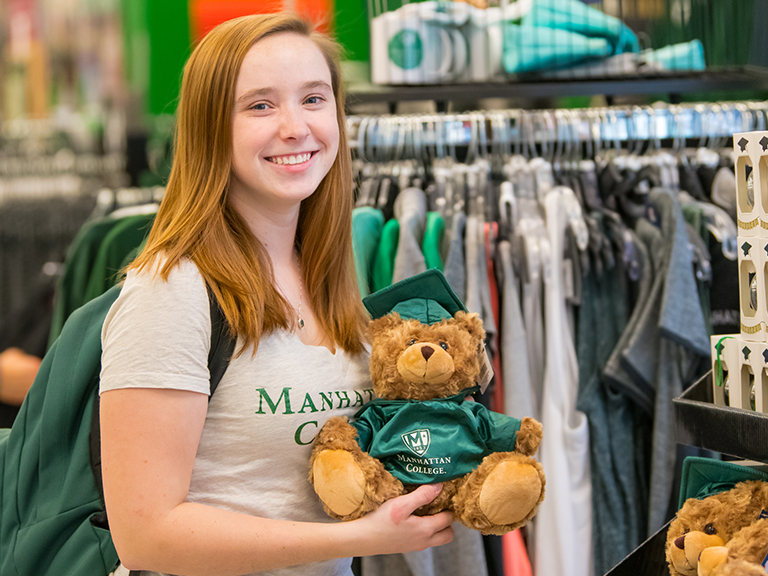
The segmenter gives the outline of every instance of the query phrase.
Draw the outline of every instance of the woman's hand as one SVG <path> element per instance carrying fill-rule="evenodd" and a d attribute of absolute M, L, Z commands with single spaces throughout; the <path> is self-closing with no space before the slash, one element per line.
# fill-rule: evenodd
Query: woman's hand
<path fill-rule="evenodd" d="M 442 512 L 432 516 L 415 516 L 412 512 L 432 501 L 440 492 L 443 487 L 439 484 L 422 486 L 410 493 L 385 502 L 379 509 L 352 523 L 365 532 L 367 542 L 374 546 L 369 550 L 361 551 L 360 555 L 400 553 L 423 550 L 430 547 L 443 545 L 453 541 L 454 534 L 451 525 L 454 520 L 451 512 Z"/>

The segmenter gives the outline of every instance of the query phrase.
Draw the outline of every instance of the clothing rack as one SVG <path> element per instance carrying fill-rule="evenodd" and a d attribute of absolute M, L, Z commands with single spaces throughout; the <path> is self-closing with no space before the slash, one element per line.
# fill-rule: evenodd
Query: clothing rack
<path fill-rule="evenodd" d="M 531 111 L 519 109 L 469 112 L 456 114 L 349 116 L 347 122 L 350 145 L 360 159 L 368 161 L 438 158 L 454 155 L 456 147 L 466 146 L 477 155 L 498 152 L 535 155 L 537 145 L 544 157 L 573 153 L 584 147 L 588 155 L 598 155 L 604 148 L 642 148 L 647 142 L 660 149 L 662 141 L 672 141 L 673 148 L 682 149 L 688 140 L 698 140 L 701 147 L 723 147 L 733 133 L 765 129 L 768 124 L 768 102 L 726 102 L 672 105 L 540 110 Z"/>
<path fill-rule="evenodd" d="M 14 345 L 41 357 L 48 342 L 45 314 L 49 312 L 54 286 L 71 243 L 86 222 L 110 212 L 118 207 L 156 201 L 161 191 L 127 188 L 126 155 L 119 136 L 121 119 L 113 113 L 97 119 L 75 114 L 61 113 L 47 119 L 13 119 L 0 122 L 0 280 L 0 350 Z M 22 325 L 18 321 L 28 309 L 35 312 L 36 322 Z"/>
<path fill-rule="evenodd" d="M 597 108 L 577 110 L 510 110 L 446 114 L 349 117 L 348 127 L 358 185 L 352 226 L 360 292 L 378 290 L 427 268 L 440 267 L 459 298 L 483 319 L 496 380 L 480 401 L 511 416 L 540 418 L 546 432 L 539 455 L 548 477 L 547 496 L 529 532 L 528 549 L 536 575 L 563 574 L 590 576 L 607 572 L 667 521 L 671 502 L 676 502 L 676 447 L 671 404 L 709 364 L 709 334 L 738 332 L 738 272 L 735 177 L 730 142 L 736 132 L 765 129 L 768 122 L 768 102 L 722 102 L 705 104 Z M 395 572 L 398 560 L 365 558 L 362 573 L 374 576 Z M 509 537 L 500 552 L 487 545 L 489 557 L 513 558 Z M 426 554 L 443 555 L 449 547 Z"/>
<path fill-rule="evenodd" d="M 54 117 L 45 119 L 13 119 L 0 122 L 0 201 L 9 198 L 75 196 L 93 193 L 101 187 L 119 188 L 126 185 L 126 156 L 124 138 L 123 119 L 115 111 L 100 118 L 92 118 L 72 113 L 62 113 Z"/>

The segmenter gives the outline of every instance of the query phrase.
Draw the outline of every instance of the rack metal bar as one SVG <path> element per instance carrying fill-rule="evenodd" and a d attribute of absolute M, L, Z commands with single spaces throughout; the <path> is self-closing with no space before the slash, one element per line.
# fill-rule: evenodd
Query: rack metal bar
<path fill-rule="evenodd" d="M 565 138 L 572 144 L 595 142 L 614 144 L 625 142 L 672 140 L 678 142 L 690 139 L 698 139 L 702 145 L 729 137 L 736 132 L 765 129 L 768 122 L 768 101 L 754 102 L 722 102 L 678 105 L 589 108 L 568 110 L 566 115 L 554 110 L 521 110 L 481 111 L 458 114 L 348 116 L 347 122 L 350 144 L 353 148 L 371 151 L 387 149 L 393 139 L 403 138 L 418 128 L 422 145 L 434 149 L 475 144 L 478 123 L 484 123 L 490 144 L 553 143 Z"/>

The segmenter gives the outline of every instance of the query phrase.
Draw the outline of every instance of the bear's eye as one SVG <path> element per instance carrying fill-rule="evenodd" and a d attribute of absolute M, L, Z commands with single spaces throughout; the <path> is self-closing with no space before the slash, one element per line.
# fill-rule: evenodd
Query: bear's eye
<path fill-rule="evenodd" d="M 704 527 L 704 533 L 708 535 L 713 535 L 717 533 L 717 531 L 715 527 L 711 522 Z"/>
<path fill-rule="evenodd" d="M 445 342 L 441 342 L 439 343 L 440 347 L 444 350 L 447 350 L 448 348 L 448 344 Z"/>
<path fill-rule="evenodd" d="M 416 343 L 416 339 L 412 338 L 407 342 L 407 346 L 411 346 L 415 344 Z"/>

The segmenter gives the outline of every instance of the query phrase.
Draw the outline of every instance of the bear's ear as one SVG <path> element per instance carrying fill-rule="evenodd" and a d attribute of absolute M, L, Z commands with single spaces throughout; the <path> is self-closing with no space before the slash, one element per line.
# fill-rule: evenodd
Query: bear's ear
<path fill-rule="evenodd" d="M 393 312 L 371 321 L 368 327 L 368 331 L 371 341 L 380 334 L 402 323 L 403 321 L 397 312 Z"/>
<path fill-rule="evenodd" d="M 461 328 L 469 332 L 472 337 L 482 341 L 485 339 L 485 333 L 482 321 L 477 313 L 466 313 L 462 311 L 458 311 L 454 317 L 454 322 Z"/>

